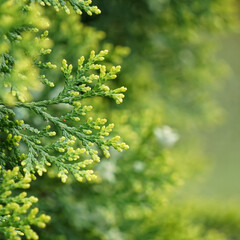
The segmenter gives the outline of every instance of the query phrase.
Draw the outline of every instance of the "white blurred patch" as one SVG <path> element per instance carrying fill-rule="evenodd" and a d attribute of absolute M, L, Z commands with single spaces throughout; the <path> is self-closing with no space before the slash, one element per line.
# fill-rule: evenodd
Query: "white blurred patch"
<path fill-rule="evenodd" d="M 122 234 L 118 228 L 112 228 L 110 229 L 106 232 L 105 237 L 104 239 L 109 240 L 122 240 L 127 238 L 124 238 Z"/>
<path fill-rule="evenodd" d="M 140 161 L 135 161 L 133 165 L 133 167 L 134 171 L 139 173 L 143 171 L 145 168 L 145 163 Z"/>
<path fill-rule="evenodd" d="M 99 173 L 102 179 L 112 183 L 115 182 L 116 178 L 115 175 L 117 170 L 116 165 L 116 163 L 112 161 L 108 160 L 104 160 L 106 161 L 103 161 L 98 165 L 97 170 Z"/>
<path fill-rule="evenodd" d="M 166 126 L 160 127 L 156 127 L 154 130 L 154 134 L 157 139 L 159 143 L 165 147 L 172 147 L 179 139 L 180 138 L 178 134 L 170 127 L 165 125 Z"/>

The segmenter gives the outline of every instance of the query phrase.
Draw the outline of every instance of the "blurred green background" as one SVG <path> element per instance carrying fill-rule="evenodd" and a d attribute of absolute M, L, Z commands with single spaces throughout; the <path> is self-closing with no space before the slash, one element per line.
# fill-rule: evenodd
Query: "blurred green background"
<path fill-rule="evenodd" d="M 198 197 L 221 201 L 240 201 L 240 119 L 240 84 L 239 80 L 240 68 L 240 63 L 239 59 L 240 53 L 240 35 L 236 33 L 237 34 L 229 34 L 218 39 L 219 44 L 219 48 L 217 52 L 217 56 L 228 64 L 229 70 L 224 82 L 216 82 L 214 88 L 210 90 L 213 97 L 222 109 L 222 116 L 218 119 L 218 123 L 216 126 L 203 130 L 195 136 L 201 138 L 201 143 L 204 153 L 208 159 L 209 167 L 206 172 L 202 174 L 194 183 L 188 183 L 183 193 L 196 198 Z"/>

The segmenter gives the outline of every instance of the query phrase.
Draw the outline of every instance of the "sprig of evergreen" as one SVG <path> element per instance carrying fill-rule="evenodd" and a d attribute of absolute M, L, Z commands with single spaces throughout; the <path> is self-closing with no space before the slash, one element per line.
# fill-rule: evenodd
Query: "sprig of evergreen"
<path fill-rule="evenodd" d="M 105 66 L 97 63 L 99 61 L 103 61 L 107 51 L 101 51 L 97 56 L 93 50 L 88 60 L 84 65 L 84 57 L 81 57 L 78 62 L 78 69 L 75 76 L 71 74 L 72 70 L 72 65 L 63 60 L 61 69 L 65 78 L 65 86 L 58 96 L 52 99 L 35 102 L 17 102 L 15 107 L 23 107 L 33 111 L 49 123 L 44 129 L 39 129 L 31 126 L 23 122 L 23 120 L 12 120 L 16 114 L 10 109 L 2 106 L 0 116 L 2 123 L 0 128 L 6 135 L 1 147 L 2 155 L 8 160 L 2 162 L 3 166 L 7 164 L 15 165 L 20 161 L 26 173 L 33 173 L 37 172 L 40 175 L 48 170 L 45 168 L 53 163 L 58 169 L 58 175 L 65 183 L 68 173 L 72 173 L 78 181 L 89 180 L 96 178 L 92 170 L 84 170 L 87 166 L 100 161 L 100 155 L 96 147 L 99 147 L 107 159 L 110 155 L 109 146 L 121 151 L 129 147 L 124 143 L 119 141 L 121 137 L 106 138 L 113 129 L 114 124 L 110 124 L 106 125 L 107 120 L 98 118 L 95 120 L 91 117 L 86 118 L 87 112 L 91 111 L 93 107 L 90 105 L 82 105 L 81 101 L 87 98 L 98 96 L 113 98 L 118 104 L 122 102 L 126 88 L 123 87 L 111 90 L 105 83 L 109 80 L 117 78 L 117 74 L 120 70 L 120 66 L 112 67 L 108 73 Z M 47 112 L 47 107 L 57 104 L 68 104 L 70 108 L 68 112 L 59 117 L 53 116 Z M 19 141 L 29 150 L 24 153 L 19 148 Z M 46 138 L 53 138 L 58 135 L 51 143 L 47 143 Z M 56 128 L 56 131 L 50 131 L 51 125 Z M 98 74 L 91 73 L 91 71 L 98 71 Z M 74 125 L 74 121 L 78 123 L 78 126 Z M 49 86 L 49 81 L 44 83 Z M 8 151 L 13 152 L 11 155 Z"/>
<path fill-rule="evenodd" d="M 12 194 L 17 189 L 26 189 L 30 187 L 31 177 L 26 175 L 22 176 L 19 167 L 16 167 L 11 170 L 4 170 L 0 168 L 0 232 L 0 236 L 4 237 L 9 240 L 20 240 L 23 235 L 28 239 L 38 239 L 38 236 L 34 230 L 32 230 L 31 226 L 34 225 L 41 228 L 45 227 L 46 223 L 50 221 L 50 217 L 44 214 L 39 215 L 38 212 L 39 212 L 38 208 L 32 208 L 32 205 L 39 200 L 35 197 L 27 197 L 27 192 L 22 192 L 18 194 Z"/>
<path fill-rule="evenodd" d="M 76 13 L 80 15 L 82 14 L 82 10 L 86 12 L 87 14 L 91 16 L 94 12 L 94 14 L 99 14 L 101 13 L 100 8 L 99 10 L 97 6 L 91 6 L 92 2 L 91 0 L 37 0 L 42 6 L 46 6 L 45 5 L 49 6 L 53 6 L 56 11 L 59 11 L 59 9 L 63 9 L 67 14 L 70 14 L 70 10 L 69 5 L 71 6 Z"/>
<path fill-rule="evenodd" d="M 107 51 L 102 51 L 97 55 L 92 51 L 88 61 L 84 64 L 84 57 L 81 57 L 78 62 L 78 69 L 75 75 L 71 75 L 72 69 L 72 64 L 68 65 L 64 59 L 61 68 L 65 78 L 65 85 L 62 91 L 53 99 L 27 103 L 19 102 L 15 106 L 26 108 L 41 116 L 48 124 L 45 128 L 40 130 L 18 120 L 15 121 L 15 127 L 7 136 L 7 141 L 20 141 L 26 145 L 29 152 L 26 154 L 20 154 L 20 160 L 25 172 L 33 172 L 37 171 L 39 175 L 46 171 L 46 166 L 53 164 L 58 168 L 58 175 L 65 183 L 68 173 L 72 173 L 78 181 L 89 180 L 96 178 L 92 170 L 84 170 L 87 166 L 100 161 L 100 154 L 96 147 L 101 149 L 105 157 L 110 157 L 109 146 L 121 151 L 129 148 L 125 143 L 119 142 L 120 138 L 119 136 L 108 138 L 110 132 L 111 132 L 115 124 L 110 124 L 106 125 L 107 120 L 98 118 L 94 120 L 92 117 L 87 117 L 87 113 L 94 108 L 90 105 L 81 104 L 84 99 L 99 96 L 113 98 L 118 104 L 122 102 L 126 88 L 123 87 L 111 90 L 105 83 L 109 80 L 115 79 L 120 70 L 120 66 L 112 67 L 108 73 L 105 66 L 97 63 L 99 61 L 103 61 Z M 54 116 L 47 112 L 47 107 L 52 106 L 57 104 L 69 104 L 68 111 L 60 117 Z M 50 144 L 45 143 L 44 138 L 54 138 Z M 11 124 L 5 114 L 4 118 L 8 125 Z M 98 71 L 98 74 L 91 73 L 92 70 Z M 17 148 L 19 143 L 12 142 Z M 55 131 L 50 131 L 51 127 L 55 128 Z"/>

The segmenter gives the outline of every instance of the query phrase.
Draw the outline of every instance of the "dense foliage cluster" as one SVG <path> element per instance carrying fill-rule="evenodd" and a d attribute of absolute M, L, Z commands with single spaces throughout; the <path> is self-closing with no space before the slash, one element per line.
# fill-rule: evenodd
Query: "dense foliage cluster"
<path fill-rule="evenodd" d="M 37 202 L 39 200 L 34 196 L 28 197 L 26 192 L 21 192 L 20 194 L 13 196 L 11 192 L 18 188 L 25 189 L 30 187 L 31 177 L 26 175 L 27 176 L 22 176 L 19 170 L 19 167 L 14 167 L 13 170 L 1 170 L 1 174 L 0 195 L 0 234 L 1 238 L 5 237 L 7 239 L 21 239 L 20 236 L 26 236 L 27 239 L 38 239 L 38 235 L 31 229 L 31 225 L 35 225 L 41 228 L 45 228 L 47 221 L 49 223 L 50 217 L 44 214 L 38 215 L 39 208 L 31 208 L 32 204 Z"/>
<path fill-rule="evenodd" d="M 103 154 L 107 159 L 110 155 L 109 150 L 111 146 L 121 152 L 129 146 L 120 141 L 120 136 L 109 137 L 115 124 L 107 123 L 107 119 L 89 116 L 94 106 L 85 104 L 85 99 L 97 97 L 105 97 L 112 98 L 118 104 L 122 103 L 126 87 L 112 89 L 107 85 L 107 81 L 115 79 L 120 70 L 120 66 L 112 66 L 108 71 L 105 65 L 100 63 L 107 54 L 108 50 L 100 51 L 98 55 L 92 50 L 87 61 L 83 56 L 78 59 L 76 70 L 63 58 L 61 69 L 64 79 L 64 85 L 61 90 L 57 90 L 54 97 L 42 100 L 38 95 L 39 90 L 43 92 L 48 88 L 54 88 L 54 79 L 49 80 L 46 76 L 49 70 L 58 68 L 44 56 L 51 53 L 52 42 L 48 37 L 49 20 L 43 15 L 41 7 L 36 4 L 17 1 L 2 1 L 1 6 L 1 40 L 0 44 L 1 54 L 1 90 L 0 121 L 1 141 L 0 148 L 1 154 L 0 165 L 2 170 L 0 175 L 1 193 L 1 200 L 0 233 L 8 239 L 20 239 L 20 236 L 24 236 L 28 239 L 38 239 L 38 235 L 31 229 L 31 225 L 36 225 L 43 228 L 50 218 L 44 215 L 37 216 L 38 208 L 31 209 L 31 204 L 38 200 L 34 197 L 26 198 L 27 194 L 23 192 L 17 195 L 16 188 L 28 188 L 31 181 L 36 179 L 36 173 L 40 176 L 50 168 L 52 174 L 61 178 L 62 182 L 66 182 L 69 174 L 73 175 L 78 181 L 93 180 L 97 178 L 90 166 L 99 161 Z M 90 6 L 91 1 L 69 1 L 76 12 L 81 15 L 81 8 L 90 15 L 100 13 L 97 7 Z M 54 1 L 44 2 L 40 1 L 41 5 L 53 5 L 56 11 L 61 7 L 69 14 L 68 2 Z M 37 120 L 33 122 L 26 116 L 19 118 L 18 114 L 25 110 L 37 116 Z M 54 113 L 59 106 L 63 112 Z M 10 196 L 13 190 L 13 197 Z"/>
<path fill-rule="evenodd" d="M 175 188 L 183 183 L 202 167 L 201 157 L 193 140 L 185 137 L 203 122 L 213 120 L 218 111 L 208 95 L 208 88 L 223 73 L 217 70 L 223 65 L 212 55 L 211 34 L 224 30 L 235 24 L 234 2 L 219 0 L 204 1 L 148 0 L 96 1 L 97 7 L 89 0 L 53 0 L 23 1 L 5 0 L 0 2 L 0 185 L 0 239 L 86 240 L 171 239 L 184 240 L 235 240 L 238 232 L 239 213 L 231 209 L 223 209 L 215 214 L 212 207 L 172 202 L 170 196 Z M 232 223 L 231 230 L 223 227 L 228 221 Z M 125 91 L 129 88 L 126 101 L 122 104 Z M 22 190 L 31 186 L 27 194 L 36 196 L 29 197 Z M 120 136 L 130 145 L 130 149 L 123 153 L 129 146 L 120 140 Z M 38 208 L 49 215 L 38 214 Z M 92 16 L 103 11 L 101 16 Z M 39 230 L 47 224 L 44 231 Z M 119 64 L 124 66 L 121 72 Z"/>

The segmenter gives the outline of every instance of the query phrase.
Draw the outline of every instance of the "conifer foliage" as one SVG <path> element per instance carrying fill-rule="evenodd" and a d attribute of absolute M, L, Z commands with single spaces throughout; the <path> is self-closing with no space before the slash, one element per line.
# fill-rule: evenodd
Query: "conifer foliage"
<path fill-rule="evenodd" d="M 48 28 L 51 22 L 44 14 L 44 5 L 53 6 L 56 11 L 64 10 L 68 15 L 73 9 L 78 15 L 84 11 L 89 15 L 101 13 L 97 6 L 92 6 L 90 0 L 68 1 L 37 1 L 39 2 L 7 0 L 0 3 L 0 141 L 0 238 L 9 240 L 28 239 L 38 239 L 38 234 L 31 228 L 33 224 L 39 227 L 44 227 L 51 217 L 38 213 L 38 209 L 31 206 L 39 200 L 35 196 L 27 197 L 27 192 L 22 192 L 16 189 L 25 189 L 30 187 L 30 182 L 50 169 L 54 176 L 58 176 L 64 184 L 67 180 L 70 173 L 78 181 L 90 181 L 96 179 L 93 169 L 94 164 L 99 162 L 102 156 L 110 157 L 110 146 L 121 152 L 129 146 L 120 140 L 120 136 L 110 136 L 114 123 L 108 123 L 107 119 L 96 116 L 92 117 L 93 106 L 85 103 L 85 100 L 102 97 L 111 98 L 118 104 L 123 103 L 124 93 L 127 89 L 123 87 L 112 89 L 108 86 L 108 81 L 116 78 L 121 66 L 114 66 L 108 68 L 102 63 L 108 53 L 107 49 L 97 54 L 92 50 L 88 59 L 80 56 L 75 68 L 64 59 L 60 67 L 64 81 L 63 88 L 55 90 L 54 97 L 42 99 L 38 97 L 39 92 L 54 90 L 57 79 L 48 79 L 47 74 L 59 67 L 47 60 L 47 55 L 51 53 L 51 47 L 55 44 L 48 37 Z M 37 116 L 38 120 L 34 122 L 20 118 L 18 112 L 26 111 Z M 57 107 L 63 110 L 54 115 L 54 111 Z"/>

